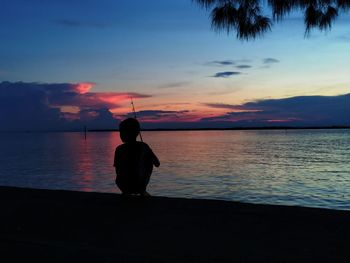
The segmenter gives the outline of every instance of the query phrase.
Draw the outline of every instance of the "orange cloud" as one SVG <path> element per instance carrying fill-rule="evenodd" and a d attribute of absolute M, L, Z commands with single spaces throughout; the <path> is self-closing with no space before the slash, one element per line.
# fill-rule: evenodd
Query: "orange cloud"
<path fill-rule="evenodd" d="M 94 83 L 84 82 L 80 83 L 79 83 L 75 85 L 75 91 L 79 93 L 80 94 L 84 94 L 90 91 L 94 85 Z"/>
<path fill-rule="evenodd" d="M 94 84 L 92 83 L 79 83 L 77 84 L 63 84 L 58 86 L 54 89 L 50 88 L 46 89 L 48 98 L 48 102 L 50 106 L 58 107 L 68 112 L 72 112 L 72 107 L 79 110 L 86 109 L 105 109 L 114 110 L 120 108 L 120 104 L 125 101 L 130 100 L 131 97 L 136 99 L 141 98 L 145 98 L 150 97 L 150 95 L 128 92 L 90 92 Z"/>
<path fill-rule="evenodd" d="M 101 92 L 97 93 L 90 93 L 94 98 L 101 101 L 102 102 L 108 103 L 110 105 L 117 105 L 125 101 L 130 101 L 132 97 L 132 99 L 145 98 L 150 97 L 149 95 L 145 95 L 137 93 L 126 93 L 108 92 Z"/>

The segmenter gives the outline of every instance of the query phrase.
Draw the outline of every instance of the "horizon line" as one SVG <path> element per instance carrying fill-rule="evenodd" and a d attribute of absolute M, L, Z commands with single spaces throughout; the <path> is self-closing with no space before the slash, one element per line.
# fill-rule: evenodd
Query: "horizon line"
<path fill-rule="evenodd" d="M 218 131 L 223 130 L 221 131 L 225 131 L 233 130 L 231 131 L 239 130 L 237 131 L 252 130 L 323 130 L 346 129 L 350 129 L 350 125 L 334 125 L 332 126 L 299 126 L 301 127 L 293 126 L 277 126 L 255 127 L 239 127 L 217 128 L 159 128 L 153 128 L 141 129 L 141 131 Z M 60 132 L 84 132 L 84 129 L 79 130 L 76 129 L 72 130 L 0 130 L 0 133 L 41 133 L 47 132 L 51 133 Z M 119 129 L 88 129 L 87 132 L 119 132 Z"/>

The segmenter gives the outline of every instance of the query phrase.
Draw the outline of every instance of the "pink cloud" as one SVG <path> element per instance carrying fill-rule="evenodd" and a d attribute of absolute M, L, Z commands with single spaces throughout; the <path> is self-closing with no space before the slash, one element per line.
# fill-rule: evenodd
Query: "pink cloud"
<path fill-rule="evenodd" d="M 144 111 L 140 111 L 136 112 L 137 118 L 141 121 L 147 123 L 152 123 L 173 122 L 175 123 L 180 122 L 194 122 L 198 121 L 203 117 L 193 113 L 192 111 L 186 110 L 171 111 L 169 110 L 142 110 Z M 134 117 L 134 113 L 132 112 L 127 113 L 129 114 L 123 115 L 119 115 L 118 118 L 122 118 Z"/>
<path fill-rule="evenodd" d="M 50 91 L 48 93 L 48 101 L 51 106 L 59 107 L 63 107 L 72 106 L 77 107 L 81 109 L 98 108 L 113 109 L 120 107 L 120 103 L 122 103 L 125 101 L 130 100 L 131 97 L 135 99 L 141 98 L 145 98 L 150 97 L 150 95 L 128 92 L 89 92 L 93 87 L 94 83 L 79 83 L 75 84 L 71 84 L 66 86 L 60 90 Z"/>
<path fill-rule="evenodd" d="M 50 83 L 0 82 L 0 120 L 2 120 L 0 129 L 20 130 L 31 126 L 33 130 L 68 129 L 75 128 L 87 125 L 92 128 L 108 128 L 115 127 L 116 119 L 111 110 L 121 108 L 123 103 L 131 97 L 138 99 L 150 97 L 150 95 L 138 93 L 124 92 L 91 92 L 95 84 L 86 82 L 72 84 L 72 83 Z"/>
<path fill-rule="evenodd" d="M 74 86 L 75 90 L 80 94 L 84 94 L 90 91 L 92 88 L 94 84 L 93 83 L 85 82 L 87 83 L 81 82 L 83 83 L 79 83 L 75 85 Z"/>
<path fill-rule="evenodd" d="M 132 99 L 147 98 L 151 96 L 143 94 L 137 93 L 130 93 L 110 92 L 100 92 L 98 93 L 89 93 L 90 97 L 91 96 L 97 101 L 108 104 L 112 108 L 114 107 L 112 106 L 117 106 L 122 102 L 126 101 L 130 101 L 132 97 Z"/>

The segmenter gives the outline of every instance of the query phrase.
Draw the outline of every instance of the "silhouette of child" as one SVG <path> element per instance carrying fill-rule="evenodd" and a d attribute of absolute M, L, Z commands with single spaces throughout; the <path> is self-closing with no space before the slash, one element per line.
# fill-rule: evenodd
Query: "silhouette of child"
<path fill-rule="evenodd" d="M 153 166 L 159 167 L 160 163 L 157 157 L 146 143 L 137 141 L 136 140 L 140 132 L 140 126 L 138 121 L 133 118 L 128 118 L 121 122 L 119 126 L 120 137 L 124 144 L 119 145 L 115 150 L 114 165 L 116 173 L 116 184 L 123 194 L 140 194 L 143 196 L 149 196 L 146 190 L 148 184 L 153 170 Z"/>

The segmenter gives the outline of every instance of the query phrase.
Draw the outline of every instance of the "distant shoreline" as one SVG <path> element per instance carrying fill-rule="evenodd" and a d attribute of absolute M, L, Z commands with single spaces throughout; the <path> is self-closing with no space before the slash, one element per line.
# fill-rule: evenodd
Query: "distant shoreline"
<path fill-rule="evenodd" d="M 248 127 L 226 128 L 179 128 L 173 129 L 169 128 L 147 129 L 142 129 L 142 131 L 222 131 L 239 130 L 237 131 L 246 130 L 322 130 L 327 129 L 331 130 L 336 129 L 350 129 L 350 126 L 335 126 L 313 127 L 279 127 L 272 126 L 268 127 Z M 91 132 L 107 132 L 120 131 L 117 129 L 92 129 L 87 131 Z"/>
<path fill-rule="evenodd" d="M 142 129 L 142 131 L 252 131 L 257 130 L 255 131 L 264 130 L 339 130 L 350 129 L 350 126 L 317 126 L 319 127 L 307 126 L 296 127 L 288 126 L 268 126 L 266 127 L 242 127 L 220 128 L 162 128 L 146 129 Z M 65 132 L 85 132 L 82 128 L 81 130 L 40 130 L 36 131 L 34 130 L 20 131 L 6 130 L 0 131 L 0 133 L 35 133 L 50 132 L 54 133 Z M 87 132 L 119 132 L 119 129 L 88 129 Z"/>

